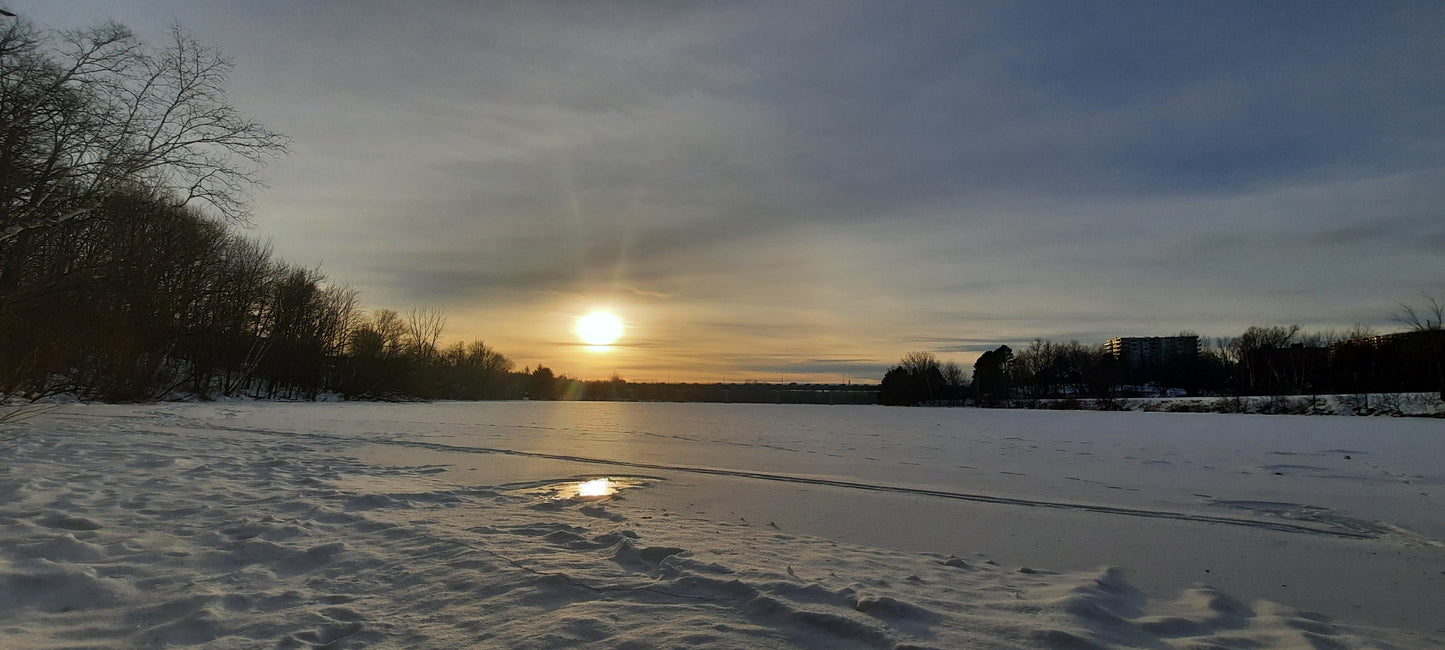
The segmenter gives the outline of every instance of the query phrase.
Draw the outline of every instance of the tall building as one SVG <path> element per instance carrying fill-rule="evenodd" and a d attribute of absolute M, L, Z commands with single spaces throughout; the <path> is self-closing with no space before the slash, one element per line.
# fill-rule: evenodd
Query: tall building
<path fill-rule="evenodd" d="M 1119 360 L 1120 364 L 1126 368 L 1135 369 L 1154 367 L 1172 360 L 1192 360 L 1197 358 L 1199 350 L 1199 337 L 1190 336 L 1151 337 L 1115 337 L 1105 343 L 1105 350 Z"/>

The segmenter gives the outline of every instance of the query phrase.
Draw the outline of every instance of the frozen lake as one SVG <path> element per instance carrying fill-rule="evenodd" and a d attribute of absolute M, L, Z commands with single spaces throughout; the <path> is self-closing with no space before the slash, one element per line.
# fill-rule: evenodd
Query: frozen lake
<path fill-rule="evenodd" d="M 841 406 L 570 402 L 493 402 L 418 404 L 277 404 L 165 409 L 191 426 L 222 427 L 239 414 L 246 428 L 336 438 L 370 463 L 446 465 L 434 480 L 493 485 L 586 475 L 640 475 L 663 479 L 625 497 L 640 504 L 717 521 L 733 521 L 871 546 L 969 556 L 980 552 L 1005 564 L 1029 564 L 1067 570 L 1123 566 L 1134 584 L 1163 595 L 1202 581 L 1239 596 L 1269 599 L 1382 625 L 1437 630 L 1445 594 L 1445 422 L 1423 419 L 931 409 Z"/>
<path fill-rule="evenodd" d="M 1445 602 L 1445 422 L 1421 419 L 929 409 L 841 406 L 549 402 L 71 405 L 24 424 L 32 431 L 14 452 L 21 463 L 0 470 L 0 518 L 14 525 L 0 543 L 19 573 L 0 575 L 18 589 L 55 570 L 86 588 L 16 600 L 65 603 L 44 626 L 23 615 L 0 638 L 38 643 L 76 625 L 68 611 L 117 606 L 110 577 L 168 571 L 176 594 L 190 594 L 196 584 L 255 584 L 198 602 L 201 609 L 153 629 L 106 632 L 159 643 L 183 625 L 183 638 L 393 639 L 406 619 L 395 604 L 397 589 L 421 590 L 415 602 L 444 602 L 456 622 L 488 616 L 515 627 L 539 615 L 570 617 L 605 592 L 529 594 L 559 585 L 534 576 L 561 576 L 568 585 L 646 578 L 644 591 L 696 604 L 694 609 L 658 609 L 643 602 L 622 620 L 600 608 L 543 648 L 601 639 L 649 638 L 664 611 L 679 643 L 727 646 L 753 639 L 790 639 L 784 646 L 828 647 L 863 633 L 868 648 L 900 638 L 1069 647 L 1079 639 L 1148 647 L 1159 639 L 1277 644 L 1332 642 L 1337 630 L 1323 621 L 1409 631 L 1439 644 Z M 299 590 L 317 601 L 290 605 L 327 621 L 314 632 L 294 632 L 254 604 Z M 557 626 L 554 619 L 534 619 L 535 628 L 481 630 L 461 644 L 527 639 Z M 607 501 L 577 499 L 578 480 L 615 478 L 623 489 Z M 1246 608 L 1231 601 L 1281 603 L 1325 616 Z M 740 588 L 773 604 L 736 609 Z M 332 597 L 375 604 L 330 614 Z M 261 623 L 221 625 L 240 610 Z M 969 618 L 976 605 L 995 612 L 989 623 Z M 429 628 L 413 642 L 449 643 Z M 448 575 L 476 574 L 462 591 Z M 476 555 L 510 558 L 486 569 Z M 730 576 L 726 582 L 697 582 L 709 572 Z M 683 633 L 703 623 L 715 629 L 699 637 Z M 814 609 L 842 597 L 843 611 Z M 1031 617 L 1058 609 L 1052 624 Z M 1150 600 L 1121 596 L 1137 586 Z M 481 602 L 466 589 L 497 595 Z"/>

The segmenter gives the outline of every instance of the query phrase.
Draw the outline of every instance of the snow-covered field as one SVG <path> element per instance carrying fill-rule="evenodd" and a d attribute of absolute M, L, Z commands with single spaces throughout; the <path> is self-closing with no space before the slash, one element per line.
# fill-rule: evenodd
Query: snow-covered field
<path fill-rule="evenodd" d="M 68 405 L 0 431 L 0 647 L 556 647 L 679 648 L 683 647 L 952 648 L 993 647 L 1442 647 L 1445 634 L 1445 421 L 1414 419 L 801 406 L 526 402 L 522 403 Z M 578 496 L 580 482 L 606 477 L 614 495 Z"/>

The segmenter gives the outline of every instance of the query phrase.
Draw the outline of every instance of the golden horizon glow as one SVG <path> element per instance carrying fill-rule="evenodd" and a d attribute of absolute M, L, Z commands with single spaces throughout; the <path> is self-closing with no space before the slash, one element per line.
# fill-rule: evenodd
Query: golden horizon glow
<path fill-rule="evenodd" d="M 608 312 L 597 311 L 580 318 L 577 324 L 576 332 L 583 342 L 592 346 L 606 346 L 615 342 L 621 335 L 623 331 L 623 323 L 618 317 Z"/>

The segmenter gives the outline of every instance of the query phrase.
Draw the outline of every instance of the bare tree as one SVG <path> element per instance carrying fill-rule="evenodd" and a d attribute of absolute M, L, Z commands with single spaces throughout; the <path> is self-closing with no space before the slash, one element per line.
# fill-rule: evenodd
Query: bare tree
<path fill-rule="evenodd" d="M 213 208 L 224 218 L 243 222 L 247 215 L 246 190 L 260 183 L 259 168 L 286 149 L 286 138 L 236 111 L 225 92 L 232 63 L 217 50 L 203 46 L 179 27 L 173 27 L 167 44 L 153 48 L 141 43 L 127 27 L 111 22 L 87 29 L 55 33 L 43 31 L 20 19 L 0 27 L 0 244 L 14 241 L 28 231 L 91 216 L 107 197 L 142 185 L 160 190 L 180 206 L 196 200 Z"/>
<path fill-rule="evenodd" d="M 1418 307 L 1402 303 L 1400 312 L 1396 314 L 1395 320 L 1410 327 L 1418 341 L 1419 348 L 1427 358 L 1426 362 L 1435 379 L 1441 400 L 1445 402 L 1445 303 L 1432 295 L 1424 294 L 1425 305 Z"/>
<path fill-rule="evenodd" d="M 940 367 L 939 361 L 932 353 L 923 351 L 914 351 L 905 354 L 902 358 L 899 365 L 910 373 L 921 375 Z"/>
<path fill-rule="evenodd" d="M 1229 344 L 1232 356 L 1236 359 L 1242 374 L 1243 387 L 1250 390 L 1267 389 L 1275 393 L 1285 384 L 1283 359 L 1275 351 L 1289 348 L 1293 343 L 1297 342 L 1301 329 L 1298 324 L 1286 326 L 1251 326 L 1241 335 L 1231 340 Z"/>
<path fill-rule="evenodd" d="M 1414 331 L 1437 331 L 1442 329 L 1442 321 L 1445 321 L 1445 304 L 1433 296 L 1427 294 L 1423 296 L 1427 303 L 1419 308 L 1402 302 L 1399 306 L 1401 311 L 1395 315 L 1394 320 L 1408 326 Z"/>
<path fill-rule="evenodd" d="M 945 367 L 931 352 L 915 351 L 904 355 L 899 364 L 886 373 L 880 386 L 880 401 L 885 404 L 894 405 L 916 405 L 922 403 L 935 404 L 940 400 L 949 398 L 951 385 L 944 373 Z M 955 367 L 958 375 L 962 372 Z"/>
<path fill-rule="evenodd" d="M 487 346 L 482 340 L 475 340 L 466 345 L 466 360 L 469 365 L 485 371 L 500 374 L 512 371 L 514 365 L 512 361 L 496 350 Z"/>
<path fill-rule="evenodd" d="M 415 358 L 425 361 L 431 360 L 438 355 L 437 343 L 445 327 L 446 319 L 441 310 L 417 308 L 415 307 L 410 310 L 405 324 L 408 347 Z"/>
<path fill-rule="evenodd" d="M 961 387 L 966 383 L 964 370 L 957 362 L 951 361 L 946 361 L 939 367 L 946 384 L 950 386 Z"/>
<path fill-rule="evenodd" d="M 382 357 L 399 357 L 404 350 L 405 343 L 406 327 L 399 314 L 393 310 L 387 309 L 380 309 L 375 311 L 369 329 L 375 332 L 378 342 L 377 347 Z"/>
<path fill-rule="evenodd" d="M 1298 325 L 1272 326 L 1265 327 L 1251 326 L 1236 340 L 1235 344 L 1239 349 L 1247 351 L 1265 348 L 1284 348 L 1295 342 L 1302 328 Z"/>

